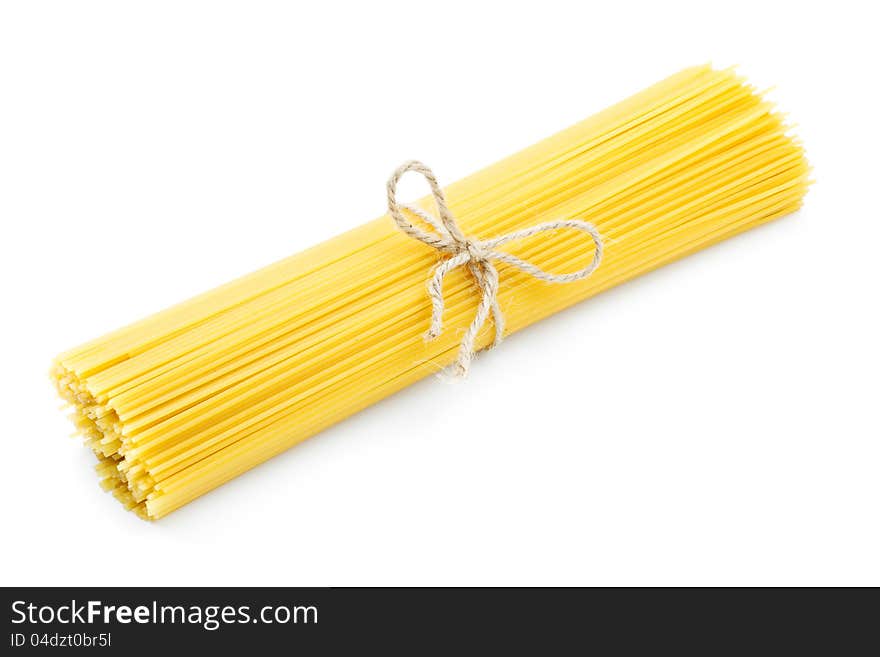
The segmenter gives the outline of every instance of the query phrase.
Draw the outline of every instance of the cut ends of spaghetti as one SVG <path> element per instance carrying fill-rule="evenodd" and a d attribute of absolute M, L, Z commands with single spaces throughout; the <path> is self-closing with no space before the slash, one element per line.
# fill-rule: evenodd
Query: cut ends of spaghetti
<path fill-rule="evenodd" d="M 155 494 L 153 483 L 148 473 L 134 461 L 125 457 L 131 442 L 124 436 L 124 428 L 116 413 L 107 403 L 97 400 L 88 390 L 86 385 L 72 372 L 57 361 L 52 366 L 50 375 L 61 398 L 69 404 L 70 410 L 69 416 L 78 434 L 98 459 L 95 469 L 103 489 L 111 493 L 126 508 L 144 519 L 153 519 L 147 503 L 150 496 Z"/>

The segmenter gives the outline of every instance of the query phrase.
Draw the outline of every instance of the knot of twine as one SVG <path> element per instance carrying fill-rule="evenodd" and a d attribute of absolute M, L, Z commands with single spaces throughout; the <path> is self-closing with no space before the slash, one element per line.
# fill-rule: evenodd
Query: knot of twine
<path fill-rule="evenodd" d="M 494 348 L 502 341 L 504 330 L 504 318 L 498 303 L 499 275 L 493 261 L 503 262 L 541 280 L 551 283 L 568 283 L 583 279 L 592 274 L 601 262 L 603 247 L 601 236 L 592 224 L 577 220 L 562 220 L 543 223 L 491 239 L 481 240 L 464 236 L 447 204 L 445 196 L 432 170 L 421 162 L 408 161 L 396 169 L 387 182 L 387 196 L 389 213 L 403 233 L 432 247 L 449 256 L 435 267 L 427 286 L 432 305 L 432 317 L 426 340 L 436 339 L 442 332 L 444 307 L 443 282 L 447 274 L 458 267 L 467 267 L 482 295 L 473 320 L 462 338 L 457 359 L 452 366 L 454 375 L 461 377 L 466 375 L 475 353 L 474 344 L 478 334 L 491 312 L 494 324 L 494 340 L 490 348 Z M 571 229 L 587 233 L 596 247 L 592 261 L 587 267 L 571 273 L 557 274 L 548 273 L 529 262 L 497 249 L 501 245 L 541 233 L 562 229 Z M 403 175 L 410 171 L 419 173 L 428 181 L 440 219 L 415 206 L 399 203 L 397 199 L 397 186 Z M 404 215 L 404 211 L 416 216 L 433 229 L 430 233 L 415 225 Z"/>

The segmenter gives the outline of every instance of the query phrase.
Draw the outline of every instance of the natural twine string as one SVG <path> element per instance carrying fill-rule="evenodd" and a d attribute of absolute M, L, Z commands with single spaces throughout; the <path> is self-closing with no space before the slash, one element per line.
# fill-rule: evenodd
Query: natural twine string
<path fill-rule="evenodd" d="M 419 161 L 408 161 L 396 169 L 387 182 L 388 211 L 401 231 L 449 256 L 436 266 L 428 284 L 428 293 L 432 303 L 431 325 L 425 339 L 436 339 L 443 331 L 444 301 L 442 287 L 445 276 L 454 269 L 465 266 L 469 269 L 482 295 L 473 320 L 463 336 L 456 361 L 452 365 L 454 375 L 461 377 L 466 375 L 475 353 L 474 345 L 477 336 L 491 311 L 495 330 L 492 348 L 501 343 L 504 330 L 504 318 L 498 303 L 499 274 L 492 261 L 496 260 L 511 265 L 536 278 L 551 283 L 567 283 L 583 279 L 592 274 L 601 262 L 603 251 L 603 242 L 597 230 L 592 224 L 577 220 L 562 220 L 538 224 L 532 227 L 487 240 L 468 238 L 461 231 L 447 204 L 445 196 L 432 170 Z M 544 232 L 561 229 L 573 229 L 589 234 L 595 246 L 593 260 L 587 267 L 571 273 L 551 274 L 528 262 L 503 251 L 495 250 L 499 246 Z M 428 181 L 439 215 L 439 219 L 417 207 L 399 203 L 396 196 L 399 181 L 409 170 L 420 174 Z M 404 211 L 416 216 L 433 229 L 433 233 L 423 230 L 407 220 Z"/>

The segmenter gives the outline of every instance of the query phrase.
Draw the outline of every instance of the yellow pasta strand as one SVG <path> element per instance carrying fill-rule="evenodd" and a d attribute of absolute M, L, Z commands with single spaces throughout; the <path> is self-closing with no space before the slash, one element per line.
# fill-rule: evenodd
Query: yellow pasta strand
<path fill-rule="evenodd" d="M 435 250 L 404 236 L 387 215 L 324 243 L 58 356 L 51 373 L 62 397 L 72 406 L 72 420 L 99 461 L 96 468 L 104 488 L 142 518 L 157 519 L 287 448 L 454 361 L 461 333 L 471 321 L 480 294 L 465 271 L 452 271 L 445 284 L 445 330 L 436 341 L 424 342 L 431 311 L 424 284 L 439 256 Z M 580 219 L 596 225 L 606 243 L 603 263 L 589 278 L 562 286 L 545 283 L 501 263 L 499 301 L 509 333 L 647 271 L 799 208 L 808 185 L 808 168 L 801 148 L 768 103 L 732 71 L 701 67 L 689 68 L 582 122 L 446 188 L 449 205 L 465 234 L 485 239 L 556 219 Z M 505 245 L 505 249 L 551 273 L 580 269 L 592 258 L 580 233 L 560 231 Z M 494 337 L 491 324 L 481 332 L 477 347 L 486 347 Z M 427 197 L 419 205 L 433 211 Z"/>

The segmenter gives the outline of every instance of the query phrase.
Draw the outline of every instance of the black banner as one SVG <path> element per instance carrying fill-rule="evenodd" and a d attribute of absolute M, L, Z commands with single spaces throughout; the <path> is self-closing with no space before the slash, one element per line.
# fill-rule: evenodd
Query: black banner
<path fill-rule="evenodd" d="M 395 649 L 414 654 L 440 648 L 458 653 L 509 646 L 542 654 L 578 651 L 601 645 L 615 652 L 629 652 L 649 646 L 715 652 L 718 647 L 755 651 L 788 650 L 804 641 L 810 648 L 850 654 L 875 621 L 877 610 L 875 590 L 625 589 L 316 589 L 300 588 L 4 588 L 4 654 L 14 655 L 38 651 L 146 654 L 167 655 L 183 650 L 259 651 L 287 649 L 324 653 L 345 649 Z"/>

